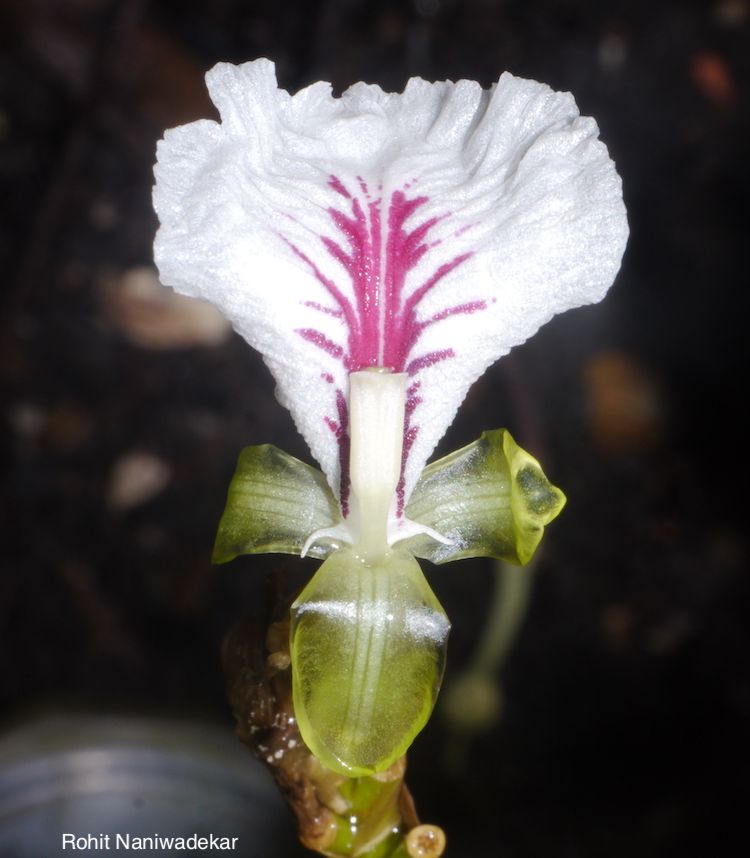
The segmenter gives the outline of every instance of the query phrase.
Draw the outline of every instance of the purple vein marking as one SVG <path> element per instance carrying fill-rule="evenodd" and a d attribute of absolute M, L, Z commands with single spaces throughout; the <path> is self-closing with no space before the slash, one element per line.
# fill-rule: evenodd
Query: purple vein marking
<path fill-rule="evenodd" d="M 317 267 L 312 260 L 294 244 L 284 239 L 293 252 L 305 263 L 332 301 L 332 306 L 306 300 L 305 305 L 323 314 L 341 319 L 347 330 L 346 344 L 336 342 L 314 327 L 297 329 L 297 334 L 340 362 L 347 373 L 373 366 L 385 366 L 396 372 L 405 372 L 413 379 L 424 369 L 455 356 L 451 347 L 414 355 L 421 333 L 428 327 L 452 316 L 469 314 L 486 309 L 486 301 L 478 300 L 447 307 L 425 320 L 417 320 L 417 311 L 424 298 L 446 277 L 470 257 L 471 253 L 463 253 L 444 263 L 406 297 L 407 278 L 427 252 L 441 243 L 439 239 L 429 241 L 429 234 L 434 226 L 449 215 L 425 219 L 410 228 L 405 224 L 430 199 L 425 196 L 407 197 L 403 190 L 392 193 L 386 206 L 381 198 L 373 198 L 364 180 L 357 176 L 357 193 L 350 191 L 339 177 L 330 176 L 329 187 L 340 199 L 342 209 L 329 207 L 328 214 L 338 233 L 337 239 L 321 236 L 321 241 L 329 255 L 344 268 L 351 283 L 352 299 Z M 348 407 L 344 393 L 336 388 L 337 418 L 325 417 L 326 423 L 338 440 L 341 475 L 340 496 L 343 515 L 348 515 L 349 477 Z M 404 468 L 420 427 L 412 423 L 414 411 L 423 400 L 417 394 L 421 382 L 413 381 L 407 391 L 401 478 L 397 489 L 398 515 L 402 515 L 404 500 Z M 383 210 L 387 211 L 385 241 L 383 237 Z M 333 377 L 324 373 L 325 380 L 333 384 Z M 415 182 L 410 182 L 403 189 L 408 190 Z"/>

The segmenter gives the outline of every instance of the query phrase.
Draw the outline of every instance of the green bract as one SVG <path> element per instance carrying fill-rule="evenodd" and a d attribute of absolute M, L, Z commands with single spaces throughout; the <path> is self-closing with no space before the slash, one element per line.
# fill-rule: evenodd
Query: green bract
<path fill-rule="evenodd" d="M 566 501 L 562 492 L 549 483 L 536 460 L 518 446 L 506 429 L 484 432 L 480 439 L 425 468 L 406 508 L 406 518 L 444 537 L 444 543 L 425 533 L 397 542 L 381 555 L 366 558 L 329 535 L 310 544 L 308 554 L 327 558 L 292 606 L 291 645 L 294 706 L 302 736 L 313 753 L 330 769 L 349 776 L 362 776 L 388 768 L 404 752 L 428 720 L 440 686 L 450 623 L 416 562 L 415 555 L 439 563 L 466 557 L 488 556 L 523 565 L 531 559 L 543 535 L 544 526 L 558 514 Z M 230 487 L 214 550 L 214 562 L 225 562 L 241 554 L 269 552 L 300 554 L 314 532 L 329 531 L 342 521 L 338 505 L 322 473 L 268 444 L 243 450 Z"/>
<path fill-rule="evenodd" d="M 378 563 L 365 563 L 346 547 L 335 552 L 325 561 L 291 608 L 294 705 L 300 731 L 310 750 L 331 769 L 354 777 L 387 769 L 405 751 L 428 720 L 440 686 L 450 623 L 412 554 L 395 548 Z"/>
<path fill-rule="evenodd" d="M 485 431 L 477 441 L 427 466 L 422 473 L 406 509 L 406 517 L 430 527 L 449 539 L 451 544 L 442 544 L 420 534 L 404 543 L 416 556 L 438 563 L 471 557 L 486 556 L 525 566 L 532 558 L 543 536 L 544 527 L 558 515 L 566 501 L 564 494 L 547 480 L 537 460 L 517 445 L 507 429 Z"/>
<path fill-rule="evenodd" d="M 229 488 L 226 506 L 219 525 L 212 558 L 214 563 L 227 562 L 242 554 L 269 553 L 300 554 L 307 538 L 312 532 L 333 525 L 340 517 L 338 505 L 322 473 L 271 444 L 243 448 Z M 308 554 L 320 558 L 326 556 L 332 548 L 317 545 L 311 547 Z"/>
<path fill-rule="evenodd" d="M 422 534 L 398 544 L 417 556 L 438 563 L 482 555 L 521 565 L 528 564 L 541 540 L 545 526 L 559 514 L 566 502 L 564 494 L 547 480 L 537 460 L 517 445 L 507 429 L 485 431 L 477 441 L 425 467 L 405 511 L 408 518 L 428 526 L 452 541 L 445 545 Z M 213 553 L 213 563 L 225 563 L 242 554 L 271 553 L 300 554 L 310 533 L 330 528 L 341 520 L 338 504 L 322 473 L 274 446 L 262 445 L 243 449 L 229 488 L 226 506 L 220 522 Z M 306 554 L 322 559 L 338 546 L 329 539 L 311 544 Z"/>

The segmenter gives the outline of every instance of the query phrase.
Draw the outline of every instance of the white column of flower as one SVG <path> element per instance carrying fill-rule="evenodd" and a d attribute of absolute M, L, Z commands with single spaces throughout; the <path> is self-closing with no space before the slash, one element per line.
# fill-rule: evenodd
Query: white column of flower
<path fill-rule="evenodd" d="M 358 536 L 353 550 L 368 563 L 377 562 L 388 550 L 387 532 L 389 515 L 400 476 L 402 460 L 405 399 L 407 375 L 403 373 L 392 373 L 382 367 L 353 373 L 350 377 L 350 433 L 351 437 L 350 472 L 353 499 L 357 516 Z"/>

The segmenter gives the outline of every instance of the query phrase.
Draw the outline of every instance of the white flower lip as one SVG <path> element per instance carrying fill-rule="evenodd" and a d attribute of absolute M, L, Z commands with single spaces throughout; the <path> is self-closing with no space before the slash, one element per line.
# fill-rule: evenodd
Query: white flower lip
<path fill-rule="evenodd" d="M 328 83 L 317 83 L 293 95 L 278 88 L 272 62 L 261 59 L 238 66 L 219 64 L 207 74 L 207 84 L 222 121 L 203 120 L 168 131 L 158 145 L 154 204 L 161 223 L 154 247 L 162 283 L 215 304 L 249 343 L 261 352 L 276 380 L 280 401 L 288 407 L 348 516 L 349 490 L 349 373 L 376 365 L 408 374 L 402 472 L 394 503 L 397 519 L 425 463 L 471 385 L 492 362 L 529 337 L 556 313 L 602 299 L 617 273 L 628 235 L 621 183 L 593 119 L 580 116 L 572 95 L 505 73 L 489 91 L 470 81 L 430 83 L 412 78 L 402 94 L 385 93 L 377 86 L 358 83 L 335 99 Z"/>

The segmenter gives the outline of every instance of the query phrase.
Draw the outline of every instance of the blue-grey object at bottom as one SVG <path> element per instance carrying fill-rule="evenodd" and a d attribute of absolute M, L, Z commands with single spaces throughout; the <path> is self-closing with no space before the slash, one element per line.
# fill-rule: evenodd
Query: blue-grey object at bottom
<path fill-rule="evenodd" d="M 306 854 L 296 840 L 293 821 L 269 775 L 230 731 L 210 725 L 150 719 L 69 715 L 43 718 L 0 736 L 0 857 L 5 858 L 47 858 L 51 856 L 138 856 L 142 858 L 229 856 L 236 858 L 290 858 Z M 157 848 L 149 848 L 148 838 L 186 838 L 185 849 L 179 841 L 155 841 Z M 195 835 L 208 841 L 189 841 Z"/>

